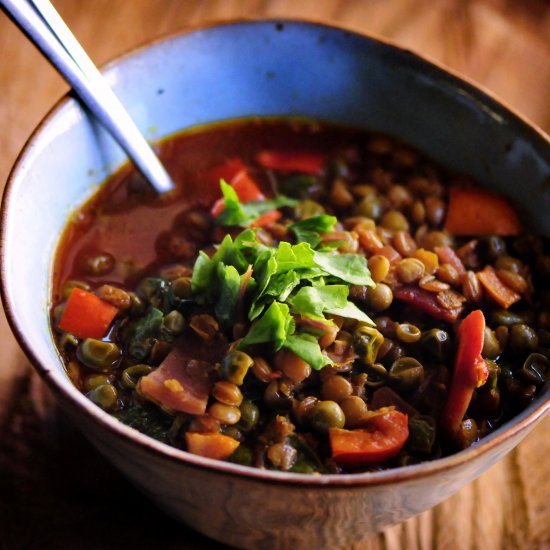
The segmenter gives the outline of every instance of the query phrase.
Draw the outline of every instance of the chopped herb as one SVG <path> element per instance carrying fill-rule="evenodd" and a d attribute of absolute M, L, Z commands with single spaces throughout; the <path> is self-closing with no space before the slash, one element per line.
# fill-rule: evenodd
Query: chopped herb
<path fill-rule="evenodd" d="M 272 210 L 278 209 L 286 206 L 291 207 L 296 205 L 297 201 L 283 195 L 280 195 L 273 199 L 266 199 L 241 203 L 236 192 L 232 186 L 221 180 L 220 185 L 222 192 L 225 206 L 223 210 L 215 219 L 216 223 L 227 226 L 236 226 L 247 227 L 262 215 Z"/>
<path fill-rule="evenodd" d="M 289 228 L 296 236 L 298 242 L 306 242 L 310 244 L 312 248 L 316 248 L 321 241 L 322 235 L 331 231 L 337 222 L 337 218 L 336 217 L 323 214 L 304 219 L 290 225 Z"/>

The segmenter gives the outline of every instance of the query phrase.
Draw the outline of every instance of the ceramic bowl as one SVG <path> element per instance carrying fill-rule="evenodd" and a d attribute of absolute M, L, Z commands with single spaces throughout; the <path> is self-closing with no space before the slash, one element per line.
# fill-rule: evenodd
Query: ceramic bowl
<path fill-rule="evenodd" d="M 101 452 L 165 511 L 203 533 L 233 546 L 252 548 L 326 548 L 353 543 L 367 534 L 433 507 L 479 475 L 520 442 L 550 408 L 549 389 L 513 420 L 473 447 L 445 459 L 376 473 L 313 476 L 263 471 L 198 457 L 157 442 L 125 426 L 96 407 L 73 387 L 66 375 L 52 339 L 48 318 L 53 253 L 60 233 L 68 217 L 126 157 L 73 99 L 68 96 L 47 116 L 30 139 L 9 178 L 2 209 L 2 296 L 9 321 L 23 349 L 70 417 Z M 370 38 L 328 26 L 296 21 L 262 21 L 229 23 L 169 38 L 127 55 L 106 67 L 106 76 L 144 133 L 153 140 L 185 128 L 214 121 L 253 115 L 301 115 L 384 132 L 397 136 L 451 169 L 471 174 L 484 184 L 508 193 L 533 231 L 550 234 L 550 147 L 548 138 L 479 89 L 411 53 Z"/>

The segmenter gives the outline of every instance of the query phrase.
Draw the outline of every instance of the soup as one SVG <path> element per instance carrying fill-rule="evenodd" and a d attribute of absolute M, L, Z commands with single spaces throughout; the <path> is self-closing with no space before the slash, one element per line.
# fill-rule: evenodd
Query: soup
<path fill-rule="evenodd" d="M 124 423 L 162 441 L 195 454 L 261 468 L 316 474 L 375 470 L 435 459 L 472 445 L 530 404 L 547 379 L 550 348 L 550 296 L 543 286 L 550 273 L 547 241 L 525 232 L 506 198 L 478 187 L 465 176 L 450 174 L 415 150 L 387 136 L 300 119 L 246 119 L 194 129 L 160 143 L 160 155 L 177 183 L 176 192 L 160 198 L 128 167 L 115 175 L 69 221 L 56 253 L 51 326 L 71 381 L 93 401 Z"/>

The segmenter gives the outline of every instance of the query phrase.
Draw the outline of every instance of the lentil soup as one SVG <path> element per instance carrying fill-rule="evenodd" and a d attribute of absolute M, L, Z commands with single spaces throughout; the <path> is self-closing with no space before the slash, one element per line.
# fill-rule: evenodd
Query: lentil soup
<path fill-rule="evenodd" d="M 92 401 L 128 425 L 166 443 L 199 455 L 256 467 L 303 473 L 333 473 L 376 470 L 438 458 L 472 445 L 530 404 L 547 380 L 550 351 L 550 293 L 544 288 L 550 274 L 547 240 L 525 232 L 506 198 L 477 186 L 467 176 L 450 174 L 420 153 L 390 137 L 299 119 L 248 119 L 203 127 L 176 136 L 160 144 L 160 155 L 177 183 L 176 192 L 160 198 L 128 166 L 115 175 L 68 221 L 55 260 L 51 318 L 57 344 L 71 381 Z"/>

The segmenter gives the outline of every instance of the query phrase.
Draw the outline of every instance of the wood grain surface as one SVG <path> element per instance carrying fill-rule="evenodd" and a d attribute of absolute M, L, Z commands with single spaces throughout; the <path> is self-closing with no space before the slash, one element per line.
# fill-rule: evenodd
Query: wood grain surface
<path fill-rule="evenodd" d="M 550 2 L 541 0 L 245 0 L 55 0 L 55 4 L 97 64 L 150 39 L 212 21 L 237 17 L 288 17 L 311 18 L 388 38 L 474 79 L 544 130 L 550 131 Z M 203 549 L 221 547 L 164 516 L 113 469 L 61 415 L 18 347 L 2 314 L 0 329 L 0 549 L 119 549 L 124 548 Z M 521 445 L 487 473 L 436 508 L 354 546 L 356 550 L 387 549 L 550 549 L 550 418 L 545 419 Z M 4 15 L 0 15 L 0 182 L 5 182 L 17 155 L 31 131 L 58 98 L 69 88 Z"/>

